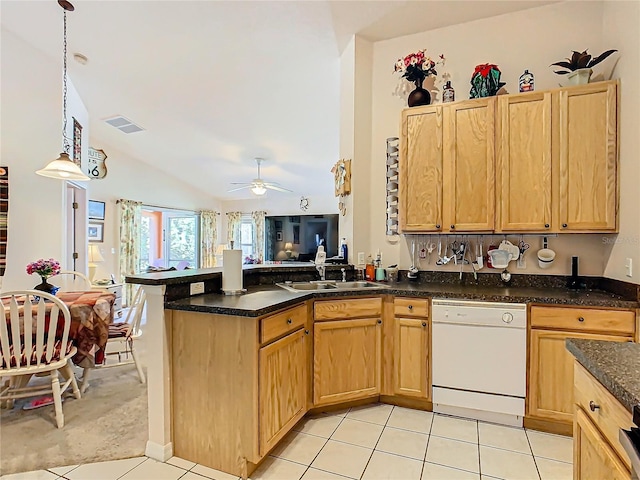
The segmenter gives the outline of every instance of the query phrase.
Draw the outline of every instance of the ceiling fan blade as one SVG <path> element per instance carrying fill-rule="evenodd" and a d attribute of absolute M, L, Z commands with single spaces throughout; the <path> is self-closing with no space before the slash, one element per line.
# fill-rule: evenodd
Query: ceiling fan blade
<path fill-rule="evenodd" d="M 293 191 L 277 185 L 270 183 L 265 183 L 263 184 L 265 188 L 277 191 L 283 192 L 287 192 L 292 193 Z"/>
<path fill-rule="evenodd" d="M 254 184 L 250 182 L 249 182 L 230 182 L 231 185 L 241 185 L 250 186 Z"/>
<path fill-rule="evenodd" d="M 227 190 L 228 193 L 237 191 L 249 188 L 253 187 L 251 186 L 253 185 L 249 184 L 247 185 L 246 185 L 239 187 L 233 189 Z"/>

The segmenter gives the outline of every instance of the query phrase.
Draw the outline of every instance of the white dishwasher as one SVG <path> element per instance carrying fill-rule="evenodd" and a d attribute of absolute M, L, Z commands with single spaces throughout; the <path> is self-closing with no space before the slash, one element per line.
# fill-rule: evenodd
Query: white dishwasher
<path fill-rule="evenodd" d="M 516 426 L 522 426 L 525 407 L 526 383 L 526 304 L 434 299 L 432 303 L 432 363 L 433 411 Z"/>

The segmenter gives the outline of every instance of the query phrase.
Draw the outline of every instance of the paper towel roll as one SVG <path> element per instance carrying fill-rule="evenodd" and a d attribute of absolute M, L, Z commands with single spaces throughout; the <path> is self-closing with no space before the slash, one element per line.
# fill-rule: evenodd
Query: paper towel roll
<path fill-rule="evenodd" d="M 243 287 L 242 268 L 242 250 L 223 250 L 223 269 L 222 288 L 225 293 L 240 293 Z"/>

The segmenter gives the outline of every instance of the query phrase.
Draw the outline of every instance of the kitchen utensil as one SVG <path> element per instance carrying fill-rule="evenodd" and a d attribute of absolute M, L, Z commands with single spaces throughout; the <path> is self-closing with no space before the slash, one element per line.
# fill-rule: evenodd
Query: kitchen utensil
<path fill-rule="evenodd" d="M 507 268 L 508 264 L 511 259 L 511 254 L 506 250 L 495 248 L 497 249 L 489 250 L 488 254 L 491 260 L 491 267 L 495 269 L 503 269 Z"/>
<path fill-rule="evenodd" d="M 512 244 L 512 243 L 505 239 L 500 244 L 498 248 L 505 251 L 509 252 L 510 256 L 511 256 L 510 260 L 516 260 L 518 259 L 520 255 L 520 251 L 518 247 L 518 246 Z"/>
<path fill-rule="evenodd" d="M 407 275 L 408 279 L 417 279 L 419 269 L 415 266 L 416 264 L 415 257 L 416 247 L 416 243 L 414 238 L 412 238 L 411 245 L 411 262 L 412 262 Z"/>
<path fill-rule="evenodd" d="M 554 260 L 556 255 L 555 251 L 547 248 L 543 248 L 537 252 L 538 261 L 540 269 L 545 269 L 550 268 Z"/>
<path fill-rule="evenodd" d="M 433 242 L 427 242 L 426 247 L 427 249 L 428 263 L 430 263 L 430 256 L 433 251 L 436 247 L 435 243 Z"/>
<path fill-rule="evenodd" d="M 524 254 L 530 247 L 530 246 L 527 242 L 526 244 L 522 238 L 521 239 L 518 244 L 519 252 L 520 250 L 520 255 L 524 255 Z"/>

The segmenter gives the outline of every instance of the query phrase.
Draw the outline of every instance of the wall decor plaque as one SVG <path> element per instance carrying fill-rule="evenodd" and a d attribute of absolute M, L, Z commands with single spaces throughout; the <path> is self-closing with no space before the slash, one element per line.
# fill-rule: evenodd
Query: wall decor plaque
<path fill-rule="evenodd" d="M 90 178 L 95 179 L 101 179 L 107 176 L 107 172 L 106 162 L 107 156 L 102 149 L 96 149 L 89 147 L 88 151 L 87 170 L 87 174 Z"/>

